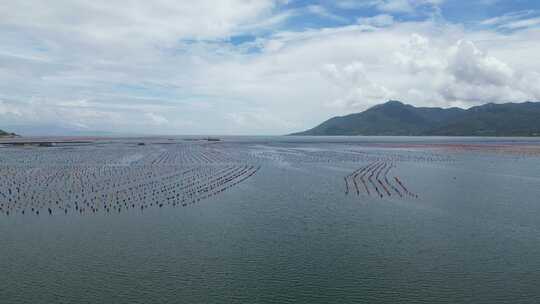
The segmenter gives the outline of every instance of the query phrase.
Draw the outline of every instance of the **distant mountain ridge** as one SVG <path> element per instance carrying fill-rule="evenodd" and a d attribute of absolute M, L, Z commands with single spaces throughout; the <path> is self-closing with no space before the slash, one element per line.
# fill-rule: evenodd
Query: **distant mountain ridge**
<path fill-rule="evenodd" d="M 0 138 L 7 138 L 5 137 L 9 138 L 18 137 L 20 136 L 14 133 L 10 133 L 2 130 L 0 130 Z"/>
<path fill-rule="evenodd" d="M 347 135 L 412 136 L 540 136 L 540 102 L 509 103 L 499 104 L 490 103 L 466 109 L 454 108 L 417 107 L 392 100 L 385 103 L 374 106 L 363 112 L 332 118 L 313 128 L 303 132 L 295 133 L 290 135 Z"/>

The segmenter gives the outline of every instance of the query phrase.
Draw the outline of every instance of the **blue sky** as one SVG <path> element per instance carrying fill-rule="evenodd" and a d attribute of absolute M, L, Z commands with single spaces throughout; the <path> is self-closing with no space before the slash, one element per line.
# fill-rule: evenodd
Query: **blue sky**
<path fill-rule="evenodd" d="M 34 1 L 3 1 L 0 5 L 0 128 L 32 134 L 44 134 L 48 130 L 164 134 L 283 134 L 308 128 L 332 116 L 361 111 L 385 100 L 394 99 L 421 106 L 471 106 L 487 102 L 515 102 L 540 99 L 540 1 L 481 0 L 475 1 L 453 0 L 226 0 L 172 1 L 98 0 L 89 2 L 68 0 Z"/>

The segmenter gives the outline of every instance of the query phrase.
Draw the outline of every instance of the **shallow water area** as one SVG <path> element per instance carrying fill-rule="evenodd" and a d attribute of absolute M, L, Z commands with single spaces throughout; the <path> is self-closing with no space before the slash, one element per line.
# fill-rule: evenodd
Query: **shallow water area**
<path fill-rule="evenodd" d="M 91 139 L 83 143 L 62 142 L 49 147 L 6 145 L 0 148 L 0 243 L 0 303 L 298 303 L 347 303 L 354 302 L 405 303 L 537 303 L 540 298 L 540 200 L 540 140 L 513 138 L 279 137 L 223 137 L 218 142 L 181 137 Z"/>

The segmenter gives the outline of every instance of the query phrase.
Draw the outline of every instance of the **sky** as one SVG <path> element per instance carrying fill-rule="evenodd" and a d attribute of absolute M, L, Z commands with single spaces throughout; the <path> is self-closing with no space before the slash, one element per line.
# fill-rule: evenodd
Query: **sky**
<path fill-rule="evenodd" d="M 18 0 L 0 2 L 0 128 L 32 135 L 44 135 L 51 132 L 110 132 L 126 134 L 167 134 L 272 135 L 285 134 L 310 128 L 331 117 L 361 111 L 390 99 L 419 106 L 468 107 L 485 103 L 540 101 L 540 1 L 534 0 L 161 0 L 154 1 L 111 0 Z"/>

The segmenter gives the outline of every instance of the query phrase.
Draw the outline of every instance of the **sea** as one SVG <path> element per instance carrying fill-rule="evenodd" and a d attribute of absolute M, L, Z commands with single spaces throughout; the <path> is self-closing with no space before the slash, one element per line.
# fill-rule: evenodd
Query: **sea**
<path fill-rule="evenodd" d="M 360 137 L 228 136 L 163 136 L 131 138 L 34 138 L 25 145 L 0 142 L 0 303 L 444 303 L 540 303 L 540 138 Z M 37 142 L 48 141 L 52 144 L 38 146 Z"/>

